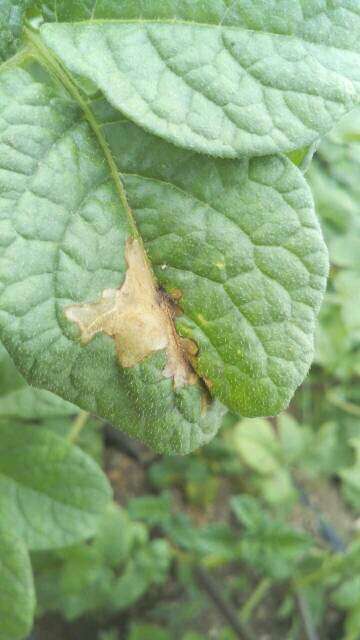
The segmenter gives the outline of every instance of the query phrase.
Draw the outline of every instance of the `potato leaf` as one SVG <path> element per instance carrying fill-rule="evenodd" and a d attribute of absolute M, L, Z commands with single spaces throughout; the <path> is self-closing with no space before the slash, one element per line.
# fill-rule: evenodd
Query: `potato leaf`
<path fill-rule="evenodd" d="M 318 20 L 292 35 L 273 32 L 271 18 L 267 29 L 265 23 L 261 31 L 242 27 L 202 23 L 152 20 L 103 20 L 65 24 L 45 24 L 41 31 L 43 39 L 70 71 L 90 80 L 102 91 L 112 105 L 142 127 L 180 146 L 216 156 L 227 157 L 255 156 L 292 150 L 309 145 L 326 132 L 360 100 L 359 48 L 354 34 L 360 35 L 360 11 L 355 9 L 352 16 L 352 36 L 346 41 L 342 30 L 331 21 L 332 13 L 318 15 Z M 323 28 L 326 17 L 331 25 Z M 289 25 L 288 33 L 295 30 Z"/>
<path fill-rule="evenodd" d="M 24 540 L 29 549 L 34 550 L 48 549 L 70 545 L 94 535 L 102 515 L 111 498 L 111 490 L 104 474 L 94 461 L 79 449 L 50 432 L 40 428 L 14 424 L 0 423 L 0 517 L 2 526 Z"/>
<path fill-rule="evenodd" d="M 12 530 L 7 531 L 2 528 L 0 532 L 0 617 L 1 621 L 0 630 L 0 640 L 23 640 L 31 630 L 32 626 L 35 607 L 35 594 L 30 559 L 26 548 L 22 540 L 17 537 Z"/>
<path fill-rule="evenodd" d="M 312 359 L 314 323 L 324 290 L 327 270 L 327 257 L 309 189 L 299 170 L 285 158 L 275 157 L 239 162 L 196 157 L 151 137 L 129 123 L 114 122 L 110 132 L 101 108 L 92 116 L 97 120 L 95 134 L 85 122 L 77 105 L 19 69 L 2 73 L 3 198 L 0 211 L 3 236 L 0 254 L 0 326 L 5 343 L 27 380 L 118 424 L 159 450 L 185 453 L 209 440 L 221 423 L 222 405 L 209 399 L 205 384 L 215 398 L 246 416 L 276 413 L 285 407 L 306 373 Z M 134 217 L 123 197 L 123 187 L 116 167 L 120 168 Z M 112 142 L 110 163 L 103 160 L 107 136 Z M 171 299 L 158 289 L 151 275 L 152 268 Z M 142 243 L 132 226 L 136 221 L 149 258 L 142 253 Z M 174 321 L 179 333 L 172 332 Z"/>

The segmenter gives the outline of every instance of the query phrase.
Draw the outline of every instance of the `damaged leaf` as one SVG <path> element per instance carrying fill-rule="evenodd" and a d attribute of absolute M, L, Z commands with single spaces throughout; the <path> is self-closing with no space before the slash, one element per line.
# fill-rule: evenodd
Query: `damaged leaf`
<path fill-rule="evenodd" d="M 28 73 L 19 69 L 0 74 L 0 108 L 2 163 L 10 168 L 1 171 L 0 236 L 0 330 L 3 341 L 25 378 L 36 386 L 45 387 L 71 402 L 107 419 L 161 451 L 186 453 L 211 439 L 220 425 L 224 409 L 218 401 L 208 402 L 208 393 L 202 381 L 196 383 L 183 360 L 182 349 L 174 355 L 175 337 L 170 340 L 170 325 L 162 319 L 165 329 L 160 331 L 161 350 L 157 349 L 132 367 L 122 367 L 117 356 L 114 340 L 101 330 L 85 347 L 79 340 L 79 327 L 65 315 L 69 307 L 99 300 L 104 290 L 116 289 L 125 281 L 127 268 L 125 250 L 132 245 L 127 214 L 121 202 L 109 168 L 95 138 L 77 106 L 45 84 L 34 81 Z M 178 380 L 185 377 L 190 384 L 174 388 L 173 376 Z M 134 254 L 143 279 L 145 267 L 135 250 Z M 155 293 L 147 292 L 148 303 Z M 12 116 L 15 99 L 17 112 Z"/>
<path fill-rule="evenodd" d="M 169 308 L 149 280 L 143 256 L 139 256 L 129 231 L 127 218 L 96 141 L 75 105 L 19 70 L 2 74 L 5 119 L 8 107 L 6 97 L 10 92 L 17 95 L 17 124 L 7 126 L 2 134 L 4 154 L 16 153 L 17 191 L 11 192 L 12 173 L 3 174 L 6 193 L 1 210 L 4 237 L 0 262 L 0 326 L 4 341 L 26 377 L 35 385 L 42 386 L 138 435 L 159 450 L 185 452 L 209 440 L 220 425 L 223 407 L 215 400 L 209 405 L 205 384 L 215 398 L 244 415 L 274 414 L 284 408 L 307 372 L 313 353 L 314 322 L 326 282 L 327 257 L 308 188 L 299 170 L 283 158 L 272 157 L 243 163 L 192 156 L 152 137 L 120 119 L 117 123 L 106 104 L 94 103 L 94 112 L 121 172 L 132 209 L 158 282 L 171 295 L 173 291 L 181 314 L 169 320 Z M 194 382 L 182 358 L 184 346 L 174 332 L 175 325 L 180 336 L 190 341 L 185 353 L 199 377 L 197 384 L 174 385 L 174 360 L 182 378 Z M 139 304 L 149 309 L 146 332 L 133 327 Z M 27 126 L 29 99 L 35 126 Z M 123 292 L 132 295 L 132 304 L 127 306 Z M 118 319 L 130 312 L 126 324 Z M 129 354 L 124 342 L 132 340 Z M 103 314 L 108 302 L 111 313 Z M 121 364 L 116 355 L 115 339 Z"/>
<path fill-rule="evenodd" d="M 0 71 L 0 336 L 26 380 L 108 420 L 163 453 L 186 453 L 209 441 L 220 427 L 226 407 L 244 416 L 273 415 L 285 408 L 307 372 L 313 357 L 315 322 L 326 284 L 328 260 L 309 188 L 297 167 L 282 155 L 252 156 L 306 148 L 358 101 L 359 14 L 355 9 L 350 12 L 342 1 L 330 6 L 283 1 L 280 9 L 275 2 L 194 3 L 126 1 L 118 5 L 84 0 L 75 4 L 36 1 L 31 16 L 51 20 L 89 20 L 85 23 L 44 25 L 41 38 L 27 29 L 30 52 L 42 66 Z M 199 155 L 195 152 L 242 158 L 236 161 Z"/>
<path fill-rule="evenodd" d="M 179 338 L 176 333 L 168 303 L 154 285 L 154 281 L 144 254 L 144 249 L 138 240 L 130 239 L 127 241 L 125 255 L 127 266 L 126 276 L 123 285 L 117 289 L 108 289 L 104 291 L 100 300 L 96 303 L 71 306 L 66 309 L 65 313 L 68 319 L 77 323 L 81 331 L 82 343 L 87 344 L 97 333 L 102 332 L 114 338 L 120 363 L 125 368 L 130 368 L 144 361 L 146 357 L 157 351 L 166 350 L 167 358 L 163 376 L 174 379 L 175 388 L 180 388 L 186 384 L 196 382 L 196 377 L 187 360 Z"/>
<path fill-rule="evenodd" d="M 311 193 L 300 171 L 287 160 L 276 156 L 239 162 L 206 158 L 184 151 L 157 139 L 121 118 L 98 101 L 94 106 L 99 121 L 103 121 L 103 131 L 124 179 L 129 199 L 159 283 L 173 296 L 180 297 L 177 303 L 183 312 L 174 319 L 179 333 L 193 341 L 199 349 L 191 363 L 212 394 L 234 410 L 244 416 L 276 414 L 286 406 L 307 372 L 313 356 L 313 338 L 316 314 L 324 292 L 328 265 L 327 253 L 315 214 Z"/>

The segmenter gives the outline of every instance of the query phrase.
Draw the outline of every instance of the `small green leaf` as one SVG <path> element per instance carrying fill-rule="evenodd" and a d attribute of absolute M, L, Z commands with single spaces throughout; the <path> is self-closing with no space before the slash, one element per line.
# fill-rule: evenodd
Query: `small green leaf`
<path fill-rule="evenodd" d="M 261 474 L 267 475 L 272 474 L 280 469 L 280 448 L 271 426 L 268 421 L 261 419 L 254 420 L 243 420 L 236 426 L 232 435 L 232 439 L 234 447 L 249 467 Z"/>
<path fill-rule="evenodd" d="M 172 515 L 172 511 L 171 494 L 165 492 L 159 496 L 145 496 L 134 498 L 129 501 L 128 508 L 130 517 L 135 520 L 139 520 L 143 521 L 150 526 L 154 526 L 159 525 L 163 526 L 167 524 Z"/>
<path fill-rule="evenodd" d="M 307 33 L 305 37 L 282 35 L 269 32 L 252 31 L 242 28 L 190 23 L 182 23 L 138 20 L 131 22 L 102 20 L 97 23 L 49 24 L 43 26 L 41 32 L 46 45 L 52 49 L 70 71 L 91 80 L 101 90 L 112 105 L 142 127 L 178 145 L 205 153 L 228 158 L 269 154 L 281 151 L 289 151 L 309 145 L 333 127 L 334 123 L 354 107 L 360 99 L 360 85 L 358 71 L 360 56 L 355 44 L 352 51 L 349 45 L 329 46 L 326 42 L 334 40 L 334 34 L 325 33 L 323 43 L 317 34 Z M 360 15 L 354 18 L 354 29 L 360 36 Z"/>
<path fill-rule="evenodd" d="M 2 528 L 0 534 L 0 640 L 23 640 L 30 632 L 33 625 L 33 619 L 35 608 L 35 594 L 30 559 L 25 545 L 14 533 L 13 529 L 6 531 Z M 5 524 L 2 517 L 2 526 Z"/>
<path fill-rule="evenodd" d="M 302 425 L 300 426 L 296 420 L 289 414 L 286 413 L 279 416 L 277 422 L 279 437 L 285 461 L 289 464 L 295 463 L 299 461 L 301 465 L 302 457 L 306 453 L 306 448 L 312 444 L 312 433 L 306 426 Z"/>
<path fill-rule="evenodd" d="M 20 390 L 5 395 L 0 397 L 0 417 L 26 419 L 41 419 L 49 417 L 66 416 L 74 415 L 79 411 L 77 407 L 63 400 L 57 396 L 45 390 L 35 389 L 27 385 Z"/>
<path fill-rule="evenodd" d="M 134 538 L 134 527 L 126 511 L 115 504 L 110 504 L 104 515 L 99 529 L 93 543 L 94 550 L 104 563 L 111 567 L 115 567 L 120 565 L 129 557 Z"/>
<path fill-rule="evenodd" d="M 2 525 L 24 540 L 27 546 L 33 550 L 49 549 L 73 544 L 94 535 L 105 508 L 111 499 L 111 490 L 106 478 L 94 461 L 77 448 L 49 432 L 39 428 L 22 425 L 0 423 L 0 514 Z"/>
<path fill-rule="evenodd" d="M 340 587 L 336 590 L 332 597 L 333 602 L 339 607 L 343 609 L 349 609 L 357 606 L 360 607 L 360 576 L 355 576 L 342 583 Z"/>
<path fill-rule="evenodd" d="M 120 611 L 125 609 L 133 604 L 144 595 L 147 590 L 154 585 L 160 585 L 164 583 L 167 577 L 170 565 L 172 555 L 170 545 L 166 540 L 160 539 L 155 539 L 146 546 L 140 549 L 136 554 L 128 563 L 122 575 L 119 576 L 116 582 L 113 586 L 111 597 L 111 603 L 115 610 Z"/>
<path fill-rule="evenodd" d="M 231 506 L 237 518 L 243 525 L 245 529 L 240 542 L 240 553 L 244 560 L 253 565 L 256 570 L 261 570 L 270 576 L 280 580 L 291 577 L 298 563 L 312 544 L 312 539 L 306 534 L 292 527 L 281 520 L 276 520 L 264 511 L 261 504 L 254 498 L 245 495 L 233 497 L 231 501 Z"/>

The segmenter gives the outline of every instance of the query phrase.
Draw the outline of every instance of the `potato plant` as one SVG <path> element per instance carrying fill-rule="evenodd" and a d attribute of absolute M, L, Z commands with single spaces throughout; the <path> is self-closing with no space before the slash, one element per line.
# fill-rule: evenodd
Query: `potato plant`
<path fill-rule="evenodd" d="M 257 419 L 282 413 L 305 378 L 313 360 L 317 318 L 325 292 L 329 266 L 328 252 L 314 205 L 313 189 L 331 250 L 347 272 L 335 275 L 335 297 L 322 308 L 323 319 L 332 303 L 344 324 L 353 322 L 352 299 L 358 284 L 349 254 L 357 254 L 351 198 L 359 183 L 350 177 L 344 129 L 338 141 L 328 138 L 308 179 L 304 175 L 321 140 L 360 100 L 360 8 L 357 0 L 219 0 L 81 1 L 0 0 L 0 339 L 4 347 L 0 353 L 0 495 L 1 617 L 0 640 L 23 640 L 32 625 L 35 601 L 29 553 L 63 549 L 94 537 L 112 500 L 109 482 L 92 454 L 75 445 L 85 421 L 103 419 L 162 454 L 185 455 L 211 442 L 229 415 Z M 333 370 L 341 354 L 353 351 L 337 326 L 320 334 L 317 361 Z M 340 227 L 328 201 L 336 208 L 336 198 L 349 198 L 349 213 Z M 76 415 L 70 434 L 57 433 L 56 420 Z M 150 542 L 136 556 L 156 554 Z M 233 508 L 241 521 L 243 506 L 235 500 Z M 339 403 L 342 390 L 334 389 L 331 400 Z M 139 596 L 153 584 L 149 577 Z M 254 431 L 264 423 L 254 420 Z"/>

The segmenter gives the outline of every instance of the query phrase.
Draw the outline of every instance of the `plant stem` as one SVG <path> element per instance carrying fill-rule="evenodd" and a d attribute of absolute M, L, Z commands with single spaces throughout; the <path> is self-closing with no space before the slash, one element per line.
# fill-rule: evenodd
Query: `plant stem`
<path fill-rule="evenodd" d="M 80 435 L 81 431 L 85 426 L 89 417 L 89 413 L 85 411 L 81 411 L 78 415 L 74 421 L 71 429 L 68 435 L 67 440 L 71 443 L 75 443 Z"/>
<path fill-rule="evenodd" d="M 317 633 L 306 598 L 303 594 L 299 589 L 295 589 L 295 597 L 304 632 L 308 640 L 320 640 L 319 636 Z"/>
<path fill-rule="evenodd" d="M 360 406 L 348 401 L 344 400 L 335 393 L 329 392 L 327 396 L 330 403 L 348 413 L 355 416 L 360 417 Z"/>
<path fill-rule="evenodd" d="M 338 555 L 331 558 L 325 565 L 314 571 L 305 575 L 305 576 L 296 579 L 295 582 L 298 588 L 306 587 L 317 582 L 324 581 L 327 577 L 340 568 L 343 561 L 343 555 Z"/>
<path fill-rule="evenodd" d="M 210 574 L 202 567 L 198 565 L 194 568 L 194 572 L 197 578 L 199 584 L 206 592 L 233 630 L 239 640 L 254 640 L 254 637 L 240 620 L 236 611 L 225 599 L 222 594 L 218 589 L 218 586 Z"/>
<path fill-rule="evenodd" d="M 258 584 L 253 592 L 243 606 L 240 612 L 240 618 L 243 623 L 248 622 L 253 612 L 258 606 L 271 586 L 272 582 L 269 578 L 263 578 Z"/>

